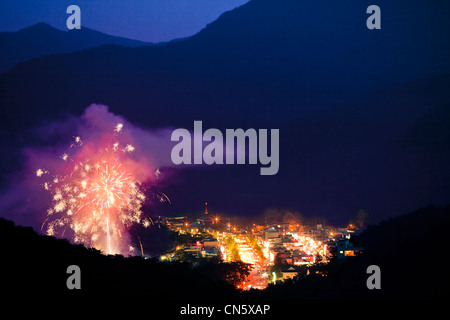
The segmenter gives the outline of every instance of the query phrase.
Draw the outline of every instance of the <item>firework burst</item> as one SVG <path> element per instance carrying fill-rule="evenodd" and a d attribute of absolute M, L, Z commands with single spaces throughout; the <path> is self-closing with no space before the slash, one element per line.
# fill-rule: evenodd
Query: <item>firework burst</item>
<path fill-rule="evenodd" d="M 76 243 L 82 243 L 88 247 L 94 247 L 108 254 L 124 253 L 133 254 L 135 250 L 130 244 L 129 237 L 130 227 L 134 224 L 140 224 L 146 227 L 150 226 L 150 220 L 140 211 L 146 198 L 141 189 L 141 185 L 135 172 L 137 165 L 129 158 L 129 154 L 135 151 L 135 147 L 130 144 L 121 147 L 119 141 L 119 134 L 123 131 L 123 126 L 120 122 L 106 139 L 107 143 L 90 144 L 82 141 L 80 137 L 76 137 L 70 148 L 73 154 L 63 153 L 60 157 L 64 163 L 61 172 L 52 176 L 47 169 L 40 169 L 36 170 L 36 176 L 45 180 L 42 185 L 52 195 L 52 205 L 47 212 L 47 217 L 42 226 L 48 235 L 70 238 Z"/>

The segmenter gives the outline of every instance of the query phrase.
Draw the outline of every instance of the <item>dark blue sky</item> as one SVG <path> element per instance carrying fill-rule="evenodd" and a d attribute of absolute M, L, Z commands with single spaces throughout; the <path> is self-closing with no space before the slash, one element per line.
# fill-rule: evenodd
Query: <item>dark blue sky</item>
<path fill-rule="evenodd" d="M 66 8 L 70 5 L 74 4 L 79 6 L 81 10 L 81 21 L 83 26 L 109 34 L 145 41 L 153 42 L 166 41 L 195 34 L 224 12 L 248 2 L 248 0 L 129 0 L 57 0 L 13 0 L 0 2 L 0 31 L 16 31 L 39 22 L 45 22 L 59 29 L 66 29 Z"/>

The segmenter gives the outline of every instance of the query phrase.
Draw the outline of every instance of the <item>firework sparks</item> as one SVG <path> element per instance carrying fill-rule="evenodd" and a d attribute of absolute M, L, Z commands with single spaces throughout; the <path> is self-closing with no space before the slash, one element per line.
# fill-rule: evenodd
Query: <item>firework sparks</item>
<path fill-rule="evenodd" d="M 120 133 L 122 131 L 123 125 L 122 123 L 118 123 L 115 127 L 114 131 L 118 133 Z"/>
<path fill-rule="evenodd" d="M 122 253 L 134 247 L 129 245 L 127 237 L 128 231 L 132 224 L 150 225 L 149 221 L 143 214 L 141 210 L 142 205 L 146 198 L 139 186 L 140 182 L 129 165 L 129 161 L 122 159 L 127 152 L 131 152 L 136 149 L 128 143 L 122 151 L 126 153 L 119 153 L 119 142 L 115 141 L 113 143 L 102 147 L 86 156 L 84 152 L 69 156 L 66 152 L 60 157 L 66 164 L 67 174 L 58 174 L 43 183 L 44 189 L 49 190 L 52 196 L 52 205 L 47 212 L 47 217 L 42 226 L 46 225 L 46 234 L 51 235 L 63 235 L 68 227 L 72 232 L 72 238 L 74 242 L 82 243 L 89 247 L 95 247 L 108 254 Z M 124 124 L 118 123 L 113 132 L 121 132 Z M 39 169 L 35 172 L 37 177 L 43 177 L 46 171 Z M 75 137 L 75 141 L 78 147 L 82 145 L 80 137 Z"/>
<path fill-rule="evenodd" d="M 126 152 L 133 152 L 135 150 L 134 146 L 133 146 L 129 144 L 121 151 Z"/>

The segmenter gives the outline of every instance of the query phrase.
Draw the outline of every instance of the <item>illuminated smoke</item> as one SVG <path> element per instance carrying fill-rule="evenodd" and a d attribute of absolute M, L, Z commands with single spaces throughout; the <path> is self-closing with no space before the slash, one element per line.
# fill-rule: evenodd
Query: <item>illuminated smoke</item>
<path fill-rule="evenodd" d="M 65 120 L 53 122 L 35 129 L 36 136 L 40 141 L 40 147 L 28 147 L 23 149 L 24 160 L 23 170 L 14 174 L 14 179 L 8 190 L 0 198 L 1 215 L 22 225 L 31 225 L 42 233 L 68 239 L 76 243 L 81 243 L 88 247 L 98 248 L 105 253 L 142 254 L 130 244 L 137 241 L 129 231 L 135 225 L 149 226 L 153 222 L 142 210 L 143 204 L 154 200 L 168 202 L 170 201 L 164 193 L 154 195 L 148 188 L 167 179 L 167 167 L 172 165 L 170 158 L 170 135 L 173 129 L 163 129 L 150 131 L 134 126 L 122 117 L 111 113 L 106 106 L 93 104 L 89 106 L 81 117 L 71 117 Z"/>

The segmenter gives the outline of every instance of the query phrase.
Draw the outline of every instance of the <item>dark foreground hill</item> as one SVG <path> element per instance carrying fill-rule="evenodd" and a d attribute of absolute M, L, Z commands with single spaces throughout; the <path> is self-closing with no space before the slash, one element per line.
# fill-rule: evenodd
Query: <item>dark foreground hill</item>
<path fill-rule="evenodd" d="M 6 291 L 13 295 L 29 297 L 33 296 L 39 301 L 41 296 L 49 298 L 63 295 L 95 297 L 116 296 L 136 296 L 144 295 L 148 300 L 156 299 L 163 300 L 170 299 L 175 300 L 190 297 L 197 299 L 215 299 L 226 296 L 232 297 L 236 292 L 233 287 L 223 282 L 218 282 L 190 268 L 189 264 L 163 264 L 154 259 L 144 259 L 140 257 L 107 256 L 94 249 L 88 249 L 81 245 L 72 245 L 68 241 L 47 236 L 38 235 L 30 228 L 16 226 L 10 221 L 0 219 L 0 231 L 2 263 L 2 291 Z M 65 282 L 69 276 L 66 272 L 69 265 L 78 265 L 81 270 L 81 290 L 77 292 L 68 290 Z"/>
<path fill-rule="evenodd" d="M 80 245 L 71 245 L 67 241 L 38 235 L 30 228 L 14 226 L 12 222 L 0 219 L 0 247 L 2 258 L 2 289 L 12 295 L 34 296 L 37 300 L 58 296 L 113 297 L 134 296 L 145 297 L 146 301 L 160 302 L 175 301 L 202 301 L 238 299 L 242 302 L 255 299 L 261 301 L 309 299 L 315 300 L 334 299 L 444 299 L 449 297 L 448 285 L 450 278 L 446 265 L 446 254 L 447 230 L 450 220 L 450 208 L 427 207 L 406 215 L 398 217 L 369 228 L 361 234 L 358 244 L 365 247 L 366 253 L 358 258 L 350 259 L 340 265 L 334 262 L 321 267 L 311 267 L 310 275 L 293 283 L 271 286 L 263 291 L 253 291 L 242 294 L 226 283 L 216 279 L 200 268 L 194 269 L 188 264 L 173 264 L 161 263 L 156 260 L 145 260 L 139 257 L 105 256 L 96 250 L 86 248 Z M 77 264 L 82 270 L 81 291 L 71 291 L 66 288 L 67 266 Z M 378 265 L 381 270 L 381 290 L 368 290 L 366 286 L 367 275 L 366 270 L 369 265 Z M 327 277 L 316 275 L 315 271 L 327 272 Z"/>

